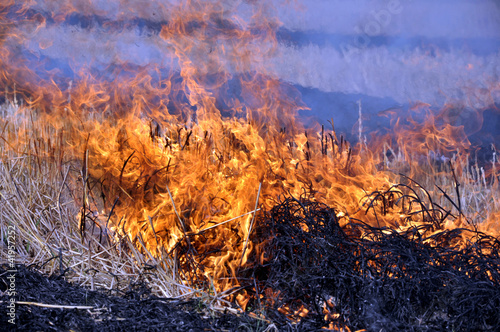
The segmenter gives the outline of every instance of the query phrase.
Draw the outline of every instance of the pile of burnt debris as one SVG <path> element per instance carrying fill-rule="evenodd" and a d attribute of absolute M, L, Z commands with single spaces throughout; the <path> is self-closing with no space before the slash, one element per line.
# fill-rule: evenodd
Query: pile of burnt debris
<path fill-rule="evenodd" d="M 403 231 L 382 227 L 372 227 L 359 220 L 353 220 L 342 226 L 335 210 L 328 206 L 304 199 L 286 198 L 265 216 L 264 226 L 260 231 L 263 237 L 272 237 L 265 253 L 270 253 L 268 263 L 255 269 L 253 273 L 260 282 L 257 291 L 262 290 L 261 299 L 276 310 L 267 310 L 268 317 L 281 327 L 285 316 L 300 320 L 296 330 L 317 330 L 326 326 L 335 327 L 339 330 L 400 331 L 500 331 L 500 239 L 483 234 L 473 227 L 450 230 L 440 229 L 442 221 L 450 215 L 443 211 L 429 211 L 422 204 L 423 223 Z M 374 199 L 386 202 L 390 200 L 388 193 L 376 193 Z M 273 299 L 263 290 L 272 289 Z"/>

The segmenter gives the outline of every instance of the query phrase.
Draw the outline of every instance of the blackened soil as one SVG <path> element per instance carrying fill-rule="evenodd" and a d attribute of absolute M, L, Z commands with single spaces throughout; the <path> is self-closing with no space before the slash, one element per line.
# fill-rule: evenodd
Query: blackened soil
<path fill-rule="evenodd" d="M 203 309 L 203 305 L 197 301 L 177 301 L 159 298 L 151 295 L 147 287 L 143 284 L 131 285 L 130 290 L 121 296 L 113 295 L 105 291 L 92 291 L 86 288 L 73 285 L 67 282 L 63 278 L 56 276 L 48 277 L 34 270 L 19 265 L 15 274 L 15 300 L 19 301 L 58 305 L 90 306 L 94 309 L 69 309 L 40 307 L 35 305 L 21 304 L 16 305 L 16 319 L 15 324 L 9 323 L 8 306 L 11 296 L 9 296 L 10 279 L 7 265 L 1 265 L 0 270 L 0 331 L 16 330 L 21 331 L 178 331 L 257 331 L 267 328 L 262 322 L 243 315 L 223 314 L 211 317 Z"/>

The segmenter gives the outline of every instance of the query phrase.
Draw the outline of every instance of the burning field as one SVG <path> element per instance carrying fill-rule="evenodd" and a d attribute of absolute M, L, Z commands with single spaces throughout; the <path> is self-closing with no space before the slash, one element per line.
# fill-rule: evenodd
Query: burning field
<path fill-rule="evenodd" d="M 7 314 L 10 301 L 15 298 L 14 322 L 20 328 L 80 329 L 76 323 L 86 313 L 86 329 L 111 330 L 135 325 L 151 329 L 168 329 L 174 326 L 163 305 L 199 300 L 201 315 L 211 314 L 213 325 L 189 325 L 196 329 L 214 329 L 379 331 L 500 330 L 500 280 L 500 164 L 497 154 L 498 128 L 487 129 L 488 116 L 498 116 L 498 82 L 481 87 L 481 104 L 434 108 L 424 102 L 412 102 L 409 107 L 381 112 L 387 127 L 374 129 L 363 118 L 363 103 L 357 102 L 355 133 L 348 140 L 336 129 L 336 112 L 325 124 L 303 120 L 308 108 L 295 86 L 276 76 L 271 64 L 284 55 L 276 37 L 282 23 L 275 17 L 278 6 L 293 6 L 295 2 L 273 3 L 266 1 L 97 1 L 6 1 L 0 5 L 0 87 L 3 92 L 0 125 L 0 222 L 2 241 L 1 308 Z M 118 296 L 108 301 L 98 296 L 49 296 L 50 286 L 37 295 L 38 272 L 64 279 L 72 284 Z M 138 307 L 147 304 L 141 315 L 155 324 L 131 317 L 130 306 L 113 316 L 112 306 L 123 305 L 123 294 Z M 9 270 L 18 270 L 17 291 L 10 292 Z M 221 323 L 222 314 L 232 314 L 229 325 Z M 2 324 L 11 327 L 8 315 L 2 313 Z M 74 286 L 57 284 L 57 293 Z M 20 277 L 33 279 L 32 290 Z M 65 312 L 68 321 L 54 319 Z M 155 306 L 163 308 L 151 319 Z"/>

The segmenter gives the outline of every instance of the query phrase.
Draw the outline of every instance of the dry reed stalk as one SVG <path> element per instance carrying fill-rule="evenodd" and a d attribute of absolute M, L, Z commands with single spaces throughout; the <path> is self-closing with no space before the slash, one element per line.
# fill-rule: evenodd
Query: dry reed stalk
<path fill-rule="evenodd" d="M 239 268 L 241 267 L 244 259 L 244 257 L 247 247 L 251 232 L 252 232 L 253 227 L 255 219 L 256 213 L 256 212 L 252 215 L 251 223 L 250 223 L 248 231 L 243 249 L 241 259 L 239 264 Z M 262 186 L 262 181 L 260 184 L 259 182 L 259 187 L 256 200 L 254 211 L 256 211 L 257 211 L 258 205 L 259 200 Z"/>
<path fill-rule="evenodd" d="M 71 309 L 87 310 L 94 309 L 94 307 L 90 306 L 81 306 L 61 305 L 47 304 L 34 302 L 16 301 L 17 306 L 18 305 L 30 305 L 48 308 L 67 309 L 73 310 Z"/>

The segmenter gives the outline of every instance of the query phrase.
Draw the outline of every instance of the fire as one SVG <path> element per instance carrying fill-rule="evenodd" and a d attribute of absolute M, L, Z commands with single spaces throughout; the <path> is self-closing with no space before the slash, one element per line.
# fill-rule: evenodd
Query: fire
<path fill-rule="evenodd" d="M 351 219 L 366 220 L 375 225 L 403 230 L 427 220 L 408 195 L 409 186 L 421 187 L 418 179 L 454 178 L 457 186 L 471 147 L 462 125 L 450 123 L 450 111 L 434 117 L 428 105 L 417 105 L 411 112 L 426 119 L 393 120 L 393 133 L 386 137 L 376 136 L 363 146 L 352 146 L 330 129 L 305 129 L 297 118 L 297 111 L 307 108 L 292 87 L 274 77 L 264 62 L 277 51 L 275 32 L 280 23 L 272 15 L 273 7 L 265 1 L 254 1 L 239 7 L 215 1 L 146 2 L 139 5 L 125 1 L 107 4 L 100 1 L 25 1 L 21 3 L 10 0 L 0 6 L 0 85 L 12 96 L 22 96 L 31 110 L 39 111 L 38 121 L 65 139 L 66 157 L 81 162 L 81 179 L 86 189 L 78 218 L 83 226 L 88 219 L 109 227 L 116 238 L 127 236 L 140 248 L 158 257 L 169 255 L 178 259 L 182 277 L 188 282 L 206 287 L 212 281 L 218 293 L 227 292 L 245 308 L 249 295 L 233 292 L 241 285 L 239 276 L 249 265 L 266 262 L 265 244 L 252 241 L 259 213 L 270 210 L 282 194 L 297 197 L 305 194 L 334 208 L 341 223 L 347 225 Z M 57 30 L 76 16 L 90 24 L 85 33 L 95 36 L 101 33 L 109 37 L 106 45 L 93 45 L 91 40 L 81 40 L 86 48 L 71 50 L 74 57 L 57 56 Z M 157 61 L 138 62 L 141 53 L 123 40 L 141 24 L 148 26 L 152 35 L 143 37 L 160 53 Z M 408 167 L 407 187 L 394 185 L 400 178 L 390 171 L 402 159 Z M 498 205 L 496 215 L 477 216 L 485 222 L 480 226 L 486 233 L 499 234 L 495 220 L 498 216 Z M 461 219 L 443 218 L 443 228 L 470 227 L 465 216 Z M 335 320 L 334 304 L 327 302 L 323 312 L 326 321 Z M 488 178 L 497 181 L 492 188 L 498 188 L 498 172 L 490 168 Z M 80 54 L 94 47 L 109 54 Z M 305 316 L 309 308 L 295 310 L 295 316 Z M 389 200 L 377 193 L 390 190 Z M 132 49 L 113 53 L 121 45 Z M 94 211 L 103 211 L 98 218 Z"/>

